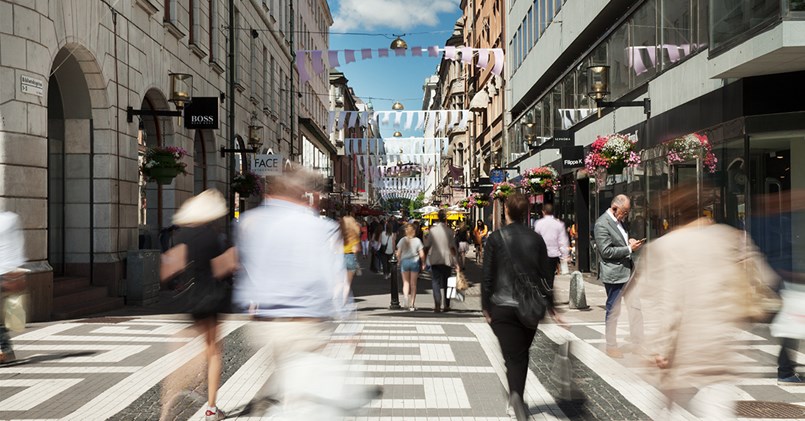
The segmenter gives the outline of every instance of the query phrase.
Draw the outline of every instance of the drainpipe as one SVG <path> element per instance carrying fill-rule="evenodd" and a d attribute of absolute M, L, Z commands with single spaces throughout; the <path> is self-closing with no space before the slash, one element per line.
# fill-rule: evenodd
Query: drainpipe
<path fill-rule="evenodd" d="M 294 157 L 295 151 L 294 146 L 296 142 L 295 133 L 295 124 L 296 120 L 295 111 L 295 94 L 293 73 L 294 65 L 296 58 L 296 53 L 294 43 L 294 33 L 295 27 L 294 23 L 295 21 L 293 0 L 290 0 L 289 4 L 290 30 L 290 50 L 292 58 L 289 69 L 290 85 L 290 109 L 291 113 L 290 130 L 290 154 L 289 158 Z"/>
<path fill-rule="evenodd" d="M 118 191 L 118 197 L 116 203 L 117 222 L 116 226 L 117 232 L 115 248 L 115 252 L 119 252 L 120 248 L 120 228 L 121 224 L 120 207 L 120 156 L 120 113 L 119 76 L 118 44 L 117 21 L 117 9 L 111 8 L 112 15 L 114 42 L 114 52 L 113 54 L 115 66 L 116 106 L 116 139 L 117 181 L 117 185 L 115 189 Z M 115 295 L 120 295 L 119 285 L 115 285 Z M 120 280 L 116 279 L 112 282 L 119 282 Z"/>
<path fill-rule="evenodd" d="M 227 141 L 232 149 L 237 149 L 235 125 L 235 89 L 237 69 L 235 67 L 235 26 L 236 22 L 234 20 L 235 16 L 234 11 L 235 7 L 234 0 L 229 0 L 229 43 L 228 60 L 229 64 L 228 121 L 228 139 Z M 229 238 L 232 238 L 233 222 L 235 218 L 235 193 L 231 185 L 231 181 L 234 177 L 235 167 L 235 154 L 229 154 L 228 167 L 227 173 L 229 177 L 227 183 L 229 211 L 227 226 L 227 233 Z"/>

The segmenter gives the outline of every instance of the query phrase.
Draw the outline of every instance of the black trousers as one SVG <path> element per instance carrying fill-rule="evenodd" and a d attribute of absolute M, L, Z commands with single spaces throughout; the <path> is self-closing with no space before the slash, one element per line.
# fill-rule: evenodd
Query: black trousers
<path fill-rule="evenodd" d="M 558 266 L 559 266 L 560 262 L 560 257 L 549 257 L 549 261 L 551 265 L 551 270 L 550 272 L 548 281 L 551 288 L 552 290 L 553 288 L 554 282 Z"/>
<path fill-rule="evenodd" d="M 778 358 L 778 379 L 782 379 L 796 375 L 796 363 L 793 357 L 794 353 L 798 350 L 800 340 L 788 338 L 781 338 L 781 349 Z"/>
<path fill-rule="evenodd" d="M 490 310 L 491 322 L 491 327 L 499 342 L 507 371 L 507 379 L 510 393 L 517 392 L 523 398 L 528 369 L 529 350 L 537 331 L 524 326 L 519 320 L 514 307 L 497 306 L 493 305 Z"/>

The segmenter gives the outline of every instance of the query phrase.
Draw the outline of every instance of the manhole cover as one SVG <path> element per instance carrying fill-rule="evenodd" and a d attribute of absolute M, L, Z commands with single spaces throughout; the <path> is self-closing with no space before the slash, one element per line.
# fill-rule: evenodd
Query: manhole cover
<path fill-rule="evenodd" d="M 784 419 L 800 419 L 805 418 L 805 406 L 796 405 L 787 403 L 760 401 L 736 401 L 736 416 L 744 418 Z"/>
<path fill-rule="evenodd" d="M 132 317 L 98 317 L 96 318 L 90 318 L 79 320 L 79 322 L 84 323 L 112 324 L 116 324 L 130 321 L 136 319 Z"/>

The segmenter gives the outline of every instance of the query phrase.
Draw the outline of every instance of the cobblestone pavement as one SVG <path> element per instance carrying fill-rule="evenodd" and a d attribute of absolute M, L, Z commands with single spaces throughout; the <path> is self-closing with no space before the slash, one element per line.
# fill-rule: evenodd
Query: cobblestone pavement
<path fill-rule="evenodd" d="M 7 420 L 179 420 L 199 420 L 206 395 L 203 341 L 186 317 L 171 314 L 168 300 L 151 308 L 130 308 L 94 318 L 33 325 L 13 339 L 19 362 L 0 366 L 0 420 Z M 434 314 L 428 274 L 420 278 L 416 312 L 388 310 L 390 281 L 367 270 L 354 283 L 358 317 L 338 324 L 326 353 L 350 362 L 350 383 L 384 386 L 384 394 L 349 420 L 408 420 L 417 419 L 506 420 L 505 370 L 496 339 L 480 315 L 479 287 L 480 269 L 471 262 L 465 272 L 473 284 L 463 302 L 453 301 L 450 313 Z M 586 286 L 589 311 L 566 309 L 568 278 L 559 276 L 556 283 L 559 306 L 571 328 L 567 330 L 548 323 L 542 325 L 533 346 L 525 399 L 535 419 L 610 420 L 649 420 L 655 418 L 663 406 L 663 397 L 644 376 L 644 362 L 629 353 L 623 360 L 611 360 L 602 350 L 604 288 L 589 279 Z M 249 321 L 234 315 L 221 324 L 224 365 L 218 405 L 231 413 L 230 419 L 259 419 L 242 411 L 259 392 L 272 370 L 265 350 L 251 348 L 245 330 Z M 775 401 L 801 405 L 805 400 L 805 388 L 776 386 L 775 367 L 778 345 L 769 337 L 767 325 L 756 325 L 749 331 L 735 332 L 735 338 L 743 349 L 744 361 L 738 399 L 746 401 Z M 558 344 L 572 340 L 573 375 L 585 399 L 557 402 L 557 387 L 551 379 Z"/>

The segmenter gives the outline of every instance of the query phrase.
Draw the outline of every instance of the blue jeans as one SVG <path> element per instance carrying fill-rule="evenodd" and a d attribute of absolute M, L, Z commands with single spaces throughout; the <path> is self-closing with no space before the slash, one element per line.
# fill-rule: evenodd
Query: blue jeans
<path fill-rule="evenodd" d="M 418 258 L 403 258 L 400 265 L 401 267 L 401 272 L 408 272 L 419 273 L 421 265 Z"/>
<path fill-rule="evenodd" d="M 450 308 L 450 300 L 447 296 L 447 278 L 452 274 L 452 267 L 445 265 L 431 265 L 432 286 L 434 301 L 434 308 L 440 308 L 441 306 L 442 291 L 444 290 L 445 294 L 445 308 Z"/>
<path fill-rule="evenodd" d="M 606 305 L 605 330 L 606 346 L 612 348 L 617 347 L 617 324 L 621 309 L 621 299 L 622 291 L 626 283 L 617 284 L 605 283 L 604 284 L 607 296 Z"/>

